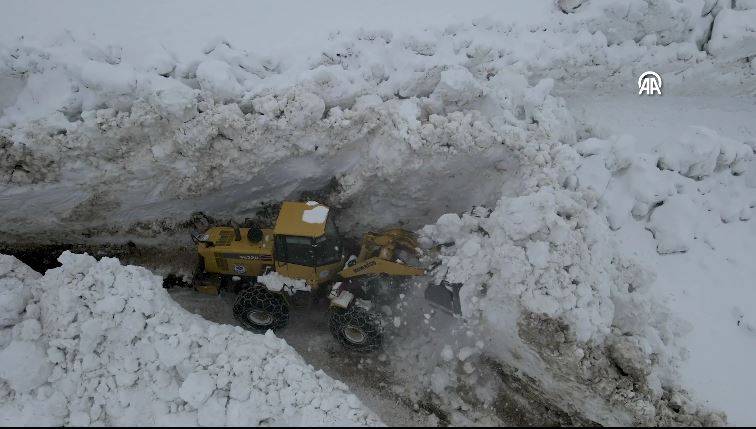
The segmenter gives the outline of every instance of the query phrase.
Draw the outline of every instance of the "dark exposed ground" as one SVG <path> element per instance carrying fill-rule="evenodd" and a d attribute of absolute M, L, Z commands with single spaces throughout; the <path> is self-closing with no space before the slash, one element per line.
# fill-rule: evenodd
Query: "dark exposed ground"
<path fill-rule="evenodd" d="M 189 286 L 181 278 L 191 273 L 196 262 L 194 250 L 190 247 L 180 248 L 160 248 L 144 246 L 138 246 L 134 243 L 102 245 L 82 244 L 44 244 L 46 245 L 16 243 L 10 244 L 0 242 L 0 254 L 6 254 L 14 256 L 38 272 L 43 273 L 48 269 L 60 266 L 57 260 L 58 256 L 66 250 L 76 253 L 86 253 L 98 258 L 105 257 L 115 257 L 125 264 L 142 266 L 164 277 L 164 285 L 168 288 L 176 286 Z"/>

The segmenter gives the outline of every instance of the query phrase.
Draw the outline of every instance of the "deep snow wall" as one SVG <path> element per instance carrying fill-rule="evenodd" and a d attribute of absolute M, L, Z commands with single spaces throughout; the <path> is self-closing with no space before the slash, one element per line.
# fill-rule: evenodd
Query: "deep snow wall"
<path fill-rule="evenodd" d="M 724 34 L 729 22 L 747 22 L 752 10 L 731 10 L 722 2 L 637 1 L 629 2 L 574 2 L 567 15 L 554 5 L 539 23 L 502 23 L 486 20 L 408 33 L 362 30 L 353 35 L 335 35 L 323 50 L 297 59 L 257 55 L 216 37 L 192 54 L 131 58 L 119 47 L 75 38 L 69 32 L 44 45 L 23 40 L 0 48 L 0 180 L 6 184 L 0 193 L 1 231 L 15 241 L 44 234 L 46 240 L 77 241 L 128 237 L 137 241 L 185 227 L 193 211 L 226 218 L 251 216 L 265 202 L 298 197 L 301 192 L 328 189 L 330 204 L 351 208 L 341 222 L 356 235 L 365 228 L 401 223 L 416 229 L 444 213 L 465 211 L 475 204 L 492 205 L 502 193 L 521 194 L 519 149 L 530 132 L 568 143 L 576 138 L 569 114 L 549 93 L 552 83 L 560 91 L 612 86 L 633 88 L 636 75 L 651 66 L 670 77 L 665 86 L 685 92 L 686 82 L 700 78 L 748 83 L 751 33 L 745 23 Z"/>
<path fill-rule="evenodd" d="M 408 228 L 421 228 L 427 245 L 444 244 L 438 276 L 463 284 L 464 314 L 472 334 L 492 340 L 475 347 L 475 353 L 511 366 L 514 374 L 538 386 L 546 398 L 569 412 L 605 424 L 717 424 L 724 420 L 692 403 L 675 381 L 674 364 L 683 354 L 674 340 L 683 331 L 645 294 L 652 274 L 613 250 L 607 217 L 595 214 L 596 196 L 578 172 L 591 130 L 579 129 L 558 93 L 622 87 L 634 94 L 636 76 L 650 67 L 665 74 L 665 91 L 709 91 L 689 84 L 705 76 L 720 91 L 735 93 L 755 89 L 750 10 L 732 9 L 728 1 L 559 2 L 544 24 L 499 23 L 487 20 L 408 34 L 363 30 L 352 36 L 338 36 L 323 50 L 296 63 L 256 55 L 216 39 L 194 58 L 163 57 L 148 66 L 129 64 L 116 47 L 101 47 L 65 36 L 52 46 L 16 45 L 4 48 L 1 84 L 4 110 L 0 122 L 0 174 L 7 185 L 0 192 L 1 233 L 21 241 L 45 232 L 47 239 L 82 241 L 82 232 L 93 239 L 149 241 L 188 226 L 190 213 L 199 209 L 214 216 L 242 218 L 254 214 L 263 202 L 297 197 L 301 191 L 323 190 L 324 201 L 339 209 L 343 228 L 354 233 L 402 221 Z M 599 158 L 606 168 L 588 170 L 606 176 L 626 170 L 632 163 L 623 145 L 613 145 L 611 154 Z M 454 383 L 438 373 L 428 379 L 440 396 L 477 384 L 464 367 Z M 457 371 L 447 353 L 435 353 L 441 368 Z M 649 211 L 654 200 L 637 205 Z M 483 391 L 479 401 L 492 401 Z"/>

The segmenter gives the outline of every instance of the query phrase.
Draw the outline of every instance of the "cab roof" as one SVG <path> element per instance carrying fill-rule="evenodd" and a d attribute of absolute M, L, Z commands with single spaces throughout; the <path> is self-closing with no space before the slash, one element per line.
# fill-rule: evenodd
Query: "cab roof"
<path fill-rule="evenodd" d="M 326 223 L 329 210 L 327 206 L 312 201 L 305 202 L 283 202 L 274 228 L 274 234 L 288 235 L 310 237 L 319 237 L 325 234 Z"/>

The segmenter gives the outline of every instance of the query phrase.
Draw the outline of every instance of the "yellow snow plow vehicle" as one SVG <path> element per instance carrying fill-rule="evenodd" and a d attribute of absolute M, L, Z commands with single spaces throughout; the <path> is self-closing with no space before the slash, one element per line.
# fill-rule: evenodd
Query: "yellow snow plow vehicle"
<path fill-rule="evenodd" d="M 413 233 L 400 229 L 364 234 L 358 255 L 347 258 L 342 241 L 336 230 L 328 207 L 318 202 L 283 202 L 273 229 L 251 225 L 247 228 L 233 227 L 211 227 L 204 234 L 192 233 L 192 239 L 197 245 L 199 263 L 193 282 L 196 289 L 203 292 L 216 293 L 222 288 L 233 288 L 239 291 L 233 307 L 233 315 L 244 329 L 260 332 L 286 327 L 289 317 L 289 308 L 303 301 L 327 297 L 329 301 L 329 324 L 332 334 L 347 348 L 361 352 L 371 352 L 381 346 L 382 330 L 379 318 L 371 309 L 370 303 L 362 298 L 361 279 L 383 276 L 419 276 L 426 272 L 421 268 L 412 266 L 401 256 L 416 254 L 418 245 Z"/>

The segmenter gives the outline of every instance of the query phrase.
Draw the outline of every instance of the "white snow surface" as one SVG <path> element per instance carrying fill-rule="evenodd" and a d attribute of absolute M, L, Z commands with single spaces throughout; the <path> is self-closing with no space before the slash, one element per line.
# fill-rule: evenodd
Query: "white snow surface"
<path fill-rule="evenodd" d="M 743 58 L 756 56 L 756 6 L 750 5 L 751 10 L 725 10 L 718 14 L 713 26 L 711 38 L 708 44 L 708 51 L 719 57 L 726 58 Z"/>
<path fill-rule="evenodd" d="M 59 257 L 62 267 L 50 270 L 41 277 L 13 257 L 0 255 L 0 305 L 7 310 L 0 335 L 0 421 L 5 425 L 211 426 L 224 425 L 243 426 L 380 425 L 380 421 L 341 383 L 307 365 L 293 349 L 270 332 L 264 335 L 253 334 L 236 327 L 215 324 L 187 312 L 169 298 L 159 277 L 140 267 L 121 265 L 116 259 L 104 258 L 99 261 L 90 256 L 65 252 Z"/>
<path fill-rule="evenodd" d="M 34 8 L 22 9 L 12 1 L 2 23 L 6 33 L 0 46 L 0 144 L 8 156 L 0 158 L 0 180 L 8 184 L 0 193 L 4 231 L 21 234 L 44 227 L 75 236 L 95 229 L 150 238 L 150 226 L 133 227 L 134 219 L 170 226 L 197 209 L 213 215 L 248 216 L 262 202 L 296 196 L 299 191 L 327 186 L 335 177 L 341 190 L 335 202 L 349 204 L 354 209 L 340 222 L 359 229 L 391 224 L 401 217 L 407 226 L 419 227 L 446 212 L 459 212 L 479 203 L 494 204 L 503 190 L 515 193 L 518 162 L 509 150 L 534 121 L 548 139 L 568 129 L 569 115 L 548 92 L 554 87 L 633 87 L 639 73 L 651 67 L 665 73 L 665 91 L 686 91 L 685 83 L 711 71 L 715 60 L 699 48 L 716 8 L 703 1 L 586 2 L 572 14 L 563 14 L 550 0 L 534 2 L 516 2 L 491 14 L 492 3 L 480 3 L 467 22 L 442 21 L 434 27 L 416 29 L 393 22 L 394 30 L 355 28 L 313 38 L 304 45 L 297 44 L 293 32 L 283 39 L 298 50 L 261 54 L 256 49 L 279 34 L 262 31 L 242 37 L 221 38 L 196 32 L 168 32 L 158 13 L 171 4 L 154 5 L 156 16 L 129 32 L 115 33 L 110 19 L 145 13 L 149 8 L 116 14 L 118 6 L 101 19 L 83 21 L 84 27 L 63 31 L 61 17 L 69 13 L 53 3 L 35 22 L 40 31 L 36 36 L 24 34 L 29 26 L 17 27 Z M 751 72 L 748 65 L 717 69 L 718 91 L 735 91 Z M 310 22 L 303 29 L 323 28 L 305 14 L 296 18 Z M 434 13 L 448 13 L 450 5 L 429 8 Z M 106 13 L 91 4 L 88 13 Z M 158 52 L 143 52 L 160 45 Z M 195 5 L 194 14 L 206 7 Z"/>
<path fill-rule="evenodd" d="M 302 214 L 302 221 L 306 223 L 319 224 L 324 224 L 327 219 L 329 211 L 328 207 L 320 205 L 321 206 L 316 206 L 310 209 L 304 210 Z"/>
<path fill-rule="evenodd" d="M 421 230 L 426 245 L 444 243 L 436 278 L 461 283 L 463 313 L 472 330 L 488 341 L 479 349 L 536 380 L 555 403 L 603 424 L 717 424 L 724 420 L 705 408 L 725 410 L 733 424 L 753 424 L 751 371 L 754 318 L 745 303 L 754 301 L 753 244 L 754 133 L 751 127 L 756 90 L 752 10 L 749 1 L 676 0 L 591 1 L 515 2 L 494 10 L 464 8 L 471 16 L 440 19 L 449 6 L 429 7 L 424 19 L 440 23 L 425 30 L 390 20 L 392 8 L 376 14 L 375 28 L 356 27 L 357 19 L 328 36 L 321 24 L 303 44 L 259 43 L 281 36 L 262 27 L 262 38 L 247 38 L 238 25 L 230 36 L 199 41 L 204 32 L 161 37 L 149 19 L 137 32 L 151 36 L 129 41 L 104 29 L 108 20 L 93 21 L 104 40 L 71 31 L 60 36 L 56 22 L 44 39 L 0 39 L 0 146 L 7 154 L 0 159 L 0 229 L 20 236 L 45 229 L 79 238 L 82 231 L 147 240 L 197 210 L 238 217 L 253 213 L 262 201 L 279 200 L 337 181 L 327 205 L 345 208 L 338 223 L 353 233 L 402 221 Z M 637 98 L 636 76 L 651 68 L 664 76 L 664 97 Z M 207 396 L 207 378 L 198 374 L 180 395 L 189 405 Z M 433 390 L 441 392 L 456 379 L 440 369 L 433 375 Z M 29 344 L 13 346 L 6 356 L 38 353 Z M 697 110 L 706 113 L 681 123 L 677 113 Z M 161 46 L 161 51 L 144 56 L 146 45 Z M 119 308 L 120 300 L 100 304 L 106 309 Z M 8 22 L 8 31 L 21 32 L 16 22 Z"/>
<path fill-rule="evenodd" d="M 292 294 L 298 291 L 310 291 L 310 288 L 304 280 L 289 278 L 275 272 L 271 272 L 257 277 L 257 282 L 264 284 L 268 290 L 279 292 L 283 290 L 288 293 Z"/>
<path fill-rule="evenodd" d="M 746 303 L 756 299 L 752 280 L 755 274 L 750 260 L 756 235 L 751 218 L 756 197 L 755 167 L 752 152 L 756 138 L 756 124 L 748 119 L 756 115 L 756 102 L 751 98 L 716 97 L 706 98 L 670 97 L 655 103 L 642 105 L 637 100 L 618 97 L 601 97 L 576 101 L 581 121 L 599 126 L 602 138 L 591 141 L 598 151 L 581 159 L 582 166 L 597 165 L 602 171 L 619 147 L 633 148 L 627 169 L 611 174 L 603 193 L 597 193 L 597 210 L 608 220 L 618 250 L 655 274 L 648 288 L 656 300 L 666 303 L 672 314 L 685 321 L 684 332 L 679 341 L 688 358 L 679 362 L 679 381 L 697 398 L 726 412 L 730 423 L 746 426 L 755 420 L 749 403 L 754 379 L 746 369 L 756 357 L 752 348 L 747 346 L 752 340 L 752 320 Z M 673 150 L 676 144 L 688 150 Z M 729 162 L 738 158 L 742 154 L 742 162 Z M 626 134 L 620 138 L 603 136 Z M 751 149 L 741 151 L 743 144 Z"/>

